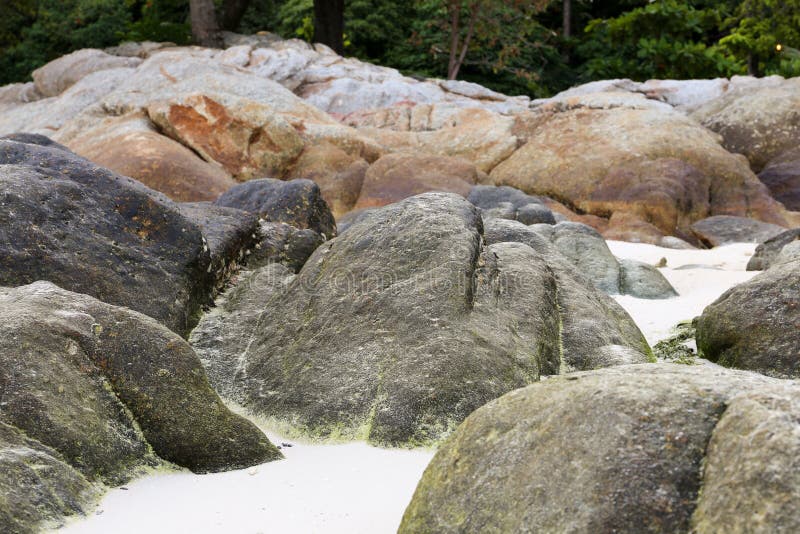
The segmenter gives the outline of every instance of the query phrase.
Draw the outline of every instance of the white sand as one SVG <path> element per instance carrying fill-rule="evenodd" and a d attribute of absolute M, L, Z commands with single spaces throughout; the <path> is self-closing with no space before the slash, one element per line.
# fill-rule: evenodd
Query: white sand
<path fill-rule="evenodd" d="M 633 318 L 651 345 L 669 336 L 673 327 L 682 320 L 689 320 L 701 314 L 704 308 L 715 300 L 728 289 L 755 276 L 759 272 L 745 272 L 746 265 L 755 250 L 756 244 L 733 244 L 709 250 L 672 250 L 651 245 L 612 241 L 608 241 L 611 250 L 618 258 L 633 259 L 655 265 L 662 257 L 667 259 L 667 267 L 660 270 L 678 292 L 680 297 L 663 300 L 653 300 L 639 299 L 628 296 L 616 296 L 615 298 Z M 697 266 L 690 269 L 677 269 L 682 266 Z"/>
<path fill-rule="evenodd" d="M 393 533 L 433 452 L 425 450 L 385 450 L 358 443 L 339 445 L 314 445 L 292 442 L 295 446 L 283 449 L 287 459 L 246 470 L 202 476 L 184 472 L 170 472 L 151 475 L 109 492 L 94 514 L 85 519 L 76 518 L 58 532 L 62 534 L 191 533 L 253 534 L 257 533 L 308 534 Z M 682 296 L 667 300 L 645 300 L 624 296 L 615 297 L 635 320 L 651 344 L 669 335 L 671 328 L 680 321 L 693 318 L 727 289 L 756 275 L 743 270 L 756 245 L 740 244 L 709 250 L 674 250 L 639 244 L 608 242 L 611 249 L 618 257 L 636 259 L 653 264 L 665 256 L 669 266 L 661 270 Z M 690 263 L 714 268 L 674 269 Z M 289 441 L 267 432 L 274 443 Z"/>

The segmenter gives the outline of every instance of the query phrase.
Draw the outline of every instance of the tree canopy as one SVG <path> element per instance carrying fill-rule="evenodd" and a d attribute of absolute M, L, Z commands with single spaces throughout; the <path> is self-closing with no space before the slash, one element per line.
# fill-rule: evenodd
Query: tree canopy
<path fill-rule="evenodd" d="M 71 50 L 89 47 L 103 48 L 127 40 L 152 40 L 188 44 L 194 40 L 210 46 L 220 45 L 219 30 L 243 32 L 270 31 L 284 36 L 324 42 L 347 55 L 400 69 L 409 74 L 467 79 L 507 93 L 546 96 L 580 82 L 606 78 L 703 78 L 741 74 L 800 75 L 800 0 L 316 0 L 57 0 L 4 0 L 4 16 L 0 22 L 0 84 L 27 80 L 33 69 Z"/>

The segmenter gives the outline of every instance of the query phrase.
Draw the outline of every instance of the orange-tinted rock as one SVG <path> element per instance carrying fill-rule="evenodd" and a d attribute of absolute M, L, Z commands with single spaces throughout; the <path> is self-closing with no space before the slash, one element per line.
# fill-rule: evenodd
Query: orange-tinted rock
<path fill-rule="evenodd" d="M 660 105 L 655 107 L 597 109 L 581 105 L 579 100 L 542 112 L 546 117 L 530 135 L 528 142 L 491 172 L 491 180 L 497 185 L 511 185 L 531 194 L 545 195 L 567 202 L 573 210 L 608 218 L 618 212 L 629 213 L 654 226 L 666 235 L 689 236 L 691 223 L 711 215 L 725 214 L 751 217 L 778 224 L 786 224 L 788 215 L 784 208 L 772 198 L 766 188 L 752 172 L 743 156 L 730 154 L 720 146 L 718 137 L 684 115 Z"/>
<path fill-rule="evenodd" d="M 324 143 L 317 145 L 308 145 L 288 174 L 287 179 L 308 179 L 313 181 L 319 186 L 323 197 L 330 207 L 334 215 L 338 217 L 353 209 L 358 199 L 369 164 L 360 158 L 349 155 L 341 149 L 329 143 Z"/>
<path fill-rule="evenodd" d="M 221 194 L 237 183 L 218 165 L 206 162 L 189 149 L 173 140 L 158 133 L 142 113 L 133 113 L 125 116 L 106 118 L 88 129 L 76 128 L 74 132 L 67 131 L 56 137 L 73 151 L 99 165 L 135 179 L 177 201 L 190 202 L 216 199 Z"/>
<path fill-rule="evenodd" d="M 473 185 L 485 179 L 485 175 L 476 169 L 475 165 L 463 159 L 451 157 L 397 153 L 384 156 L 370 166 L 367 172 L 358 202 L 355 207 L 359 209 L 384 206 L 418 194 L 431 191 L 452 192 L 466 197 Z"/>
<path fill-rule="evenodd" d="M 608 221 L 608 227 L 603 233 L 604 238 L 608 240 L 615 240 L 660 245 L 664 236 L 662 232 L 656 227 L 633 214 L 625 212 L 615 212 Z"/>

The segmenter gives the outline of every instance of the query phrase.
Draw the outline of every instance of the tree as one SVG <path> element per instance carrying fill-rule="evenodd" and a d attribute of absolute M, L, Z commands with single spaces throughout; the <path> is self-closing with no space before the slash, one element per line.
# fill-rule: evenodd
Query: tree
<path fill-rule="evenodd" d="M 314 41 L 327 45 L 339 54 L 344 54 L 344 0 L 314 0 Z"/>
<path fill-rule="evenodd" d="M 190 18 L 193 38 L 194 42 L 202 46 L 211 47 L 222 47 L 222 42 L 221 31 L 218 22 L 213 0 L 190 0 Z"/>

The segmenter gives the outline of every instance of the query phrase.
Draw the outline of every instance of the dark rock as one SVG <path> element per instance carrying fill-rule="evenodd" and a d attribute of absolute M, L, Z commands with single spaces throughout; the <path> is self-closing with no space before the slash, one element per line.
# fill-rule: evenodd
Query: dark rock
<path fill-rule="evenodd" d="M 471 189 L 467 199 L 482 210 L 485 219 L 494 218 L 517 220 L 527 225 L 540 223 L 549 224 L 555 224 L 556 220 L 553 213 L 544 203 L 540 197 L 528 195 L 518 189 L 507 186 L 500 186 L 478 185 Z"/>
<path fill-rule="evenodd" d="M 259 239 L 259 220 L 257 215 L 245 211 L 227 207 L 217 206 L 209 202 L 179 203 L 179 209 L 182 214 L 201 229 L 209 250 L 211 261 L 211 271 L 214 275 L 216 288 L 220 288 L 238 268 L 246 258 L 248 252 L 255 247 Z"/>
<path fill-rule="evenodd" d="M 757 243 L 765 241 L 785 231 L 785 228 L 774 224 L 766 223 L 749 218 L 724 215 L 720 215 L 707 218 L 696 222 L 691 225 L 692 230 L 698 239 L 708 246 L 713 247 L 734 243 Z"/>
<path fill-rule="evenodd" d="M 553 378 L 507 394 L 474 412 L 439 450 L 425 472 L 401 523 L 399 533 L 522 532 L 792 532 L 800 528 L 800 440 L 800 388 L 796 383 L 727 370 L 712 365 L 692 366 L 665 363 L 615 367 Z"/>
<path fill-rule="evenodd" d="M 119 176 L 71 153 L 59 145 L 42 146 L 46 142 L 37 137 L 24 136 L 34 144 L 0 139 L 0 285 L 17 286 L 40 280 L 49 280 L 69 290 L 91 295 L 111 304 L 125 306 L 153 317 L 178 333 L 186 334 L 208 297 L 212 283 L 208 274 L 210 260 L 200 229 L 183 217 L 170 199 L 128 178 Z"/>
<path fill-rule="evenodd" d="M 282 222 L 300 229 L 310 229 L 329 238 L 336 235 L 336 224 L 329 207 L 322 197 L 319 187 L 309 180 L 298 180 L 284 181 L 272 179 L 259 179 L 246 182 L 232 188 L 219 197 L 214 204 L 236 208 L 255 213 L 269 222 Z"/>
<path fill-rule="evenodd" d="M 661 273 L 654 266 L 638 261 L 626 259 L 619 260 L 620 268 L 620 288 L 622 294 L 631 295 L 638 298 L 651 299 L 664 299 L 678 296 L 677 292 Z"/>
<path fill-rule="evenodd" d="M 610 344 L 628 346 L 646 360 L 650 351 L 639 330 L 620 307 L 586 283 L 564 274 L 556 277 L 546 258 L 520 243 L 483 244 L 481 217 L 476 208 L 455 194 L 428 193 L 367 213 L 343 234 L 318 248 L 296 276 L 278 263 L 247 274 L 225 297 L 220 306 L 204 317 L 190 339 L 220 391 L 260 415 L 287 422 L 296 430 L 315 436 L 360 438 L 383 444 L 426 444 L 441 438 L 475 408 L 509 390 L 535 381 L 542 375 L 591 364 L 592 350 Z"/>
<path fill-rule="evenodd" d="M 26 436 L 15 428 L 0 421 L 0 496 L 0 531 L 10 534 L 31 534 L 39 532 L 44 522 L 58 524 L 63 516 L 84 512 L 99 496 L 99 492 L 79 472 L 63 461 L 58 452 Z"/>
<path fill-rule="evenodd" d="M 776 263 L 767 270 L 748 281 L 732 288 L 706 308 L 697 322 L 697 342 L 700 353 L 704 357 L 725 366 L 751 370 L 777 377 L 800 377 L 800 261 L 789 261 L 784 263 Z"/>
<path fill-rule="evenodd" d="M 3 392 L 0 419 L 59 452 L 65 460 L 90 479 L 115 484 L 128 480 L 139 466 L 154 463 L 150 447 L 159 457 L 200 473 L 252 466 L 280 456 L 265 436 L 249 421 L 230 412 L 212 389 L 196 355 L 184 340 L 152 319 L 138 313 L 59 288 L 48 282 L 40 282 L 17 288 L 0 288 L 0 383 Z"/>
<path fill-rule="evenodd" d="M 294 272 L 298 272 L 317 248 L 325 242 L 324 237 L 315 231 L 308 229 L 299 229 L 284 223 L 266 223 L 261 223 L 259 231 L 261 236 L 261 241 L 255 246 L 248 259 L 248 267 L 252 269 L 276 262 L 284 264 Z"/>
<path fill-rule="evenodd" d="M 800 228 L 794 228 L 783 232 L 765 241 L 758 245 L 753 256 L 750 259 L 747 265 L 747 270 L 752 271 L 765 270 L 770 266 L 785 246 L 800 239 Z"/>
<path fill-rule="evenodd" d="M 354 210 L 345 214 L 337 220 L 337 226 L 338 234 L 340 235 L 348 228 L 374 209 L 366 209 Z"/>
<path fill-rule="evenodd" d="M 787 209 L 800 212 L 800 148 L 795 147 L 770 161 L 759 174 L 759 178 L 767 187 L 774 198 L 784 204 Z"/>

